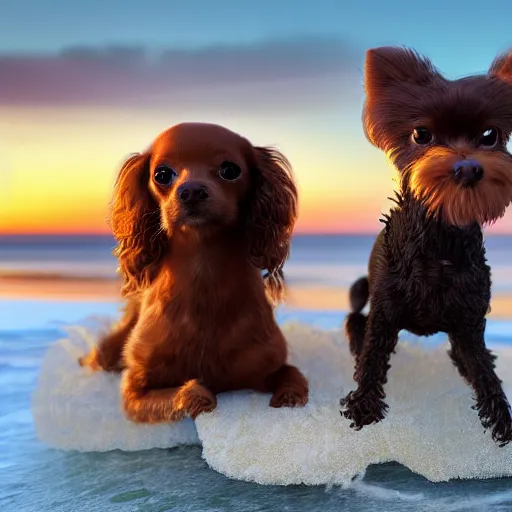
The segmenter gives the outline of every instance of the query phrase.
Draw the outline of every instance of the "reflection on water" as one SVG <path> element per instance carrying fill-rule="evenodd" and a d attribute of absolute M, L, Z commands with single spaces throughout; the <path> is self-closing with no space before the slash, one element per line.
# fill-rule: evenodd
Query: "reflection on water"
<path fill-rule="evenodd" d="M 30 394 L 35 385 L 41 361 L 48 344 L 62 336 L 62 332 L 55 328 L 23 331 L 0 331 L 0 489 L 0 509 L 7 511 L 53 511 L 57 512 L 103 510 L 166 511 L 299 511 L 308 510 L 324 512 L 346 510 L 353 512 L 448 511 L 507 511 L 512 507 L 511 480 L 461 481 L 433 484 L 396 463 L 370 467 L 364 479 L 355 481 L 349 489 L 299 486 L 263 486 L 229 479 L 208 468 L 201 456 L 201 448 L 195 447 L 127 453 L 120 452 L 88 453 L 63 452 L 48 448 L 36 440 L 30 410 Z M 107 311 L 90 304 L 77 312 L 84 315 Z M 326 323 L 335 321 L 335 315 L 319 315 Z M 28 316 L 28 310 L 19 306 L 19 313 Z M 48 311 L 48 304 L 40 309 Z M 289 312 L 289 318 L 298 313 Z M 100 431 L 90 435 L 101 435 Z"/>

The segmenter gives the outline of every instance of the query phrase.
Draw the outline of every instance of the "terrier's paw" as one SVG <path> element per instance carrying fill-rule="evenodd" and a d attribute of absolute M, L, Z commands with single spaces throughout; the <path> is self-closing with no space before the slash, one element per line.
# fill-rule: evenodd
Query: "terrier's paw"
<path fill-rule="evenodd" d="M 346 397 L 340 400 L 341 411 L 341 415 L 348 419 L 352 420 L 350 427 L 360 431 L 364 426 L 379 422 L 384 419 L 388 406 L 384 401 L 374 394 L 367 393 L 363 394 L 358 391 L 351 391 Z"/>
<path fill-rule="evenodd" d="M 308 401 L 308 390 L 300 390 L 289 388 L 285 388 L 277 391 L 272 397 L 270 401 L 269 405 L 274 408 L 289 407 L 302 407 L 306 405 Z"/>
<path fill-rule="evenodd" d="M 498 393 L 500 394 L 488 396 L 478 401 L 477 406 L 479 417 L 484 428 L 491 429 L 493 440 L 503 447 L 512 441 L 512 422 L 510 406 L 507 399 L 503 393 Z"/>

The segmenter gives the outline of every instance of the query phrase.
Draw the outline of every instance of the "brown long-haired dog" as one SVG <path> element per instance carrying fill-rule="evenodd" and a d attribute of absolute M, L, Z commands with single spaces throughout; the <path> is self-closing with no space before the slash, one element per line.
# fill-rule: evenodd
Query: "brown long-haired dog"
<path fill-rule="evenodd" d="M 253 146 L 244 138 L 216 124 L 184 123 L 172 127 L 159 135 L 147 151 L 130 157 L 121 168 L 116 182 L 111 223 L 118 245 L 116 251 L 124 281 L 123 294 L 127 301 L 125 314 L 119 326 L 102 340 L 96 349 L 80 360 L 80 364 L 109 371 L 123 371 L 122 396 L 125 413 L 132 421 L 153 423 L 179 420 L 188 415 L 193 418 L 216 407 L 216 393 L 244 388 L 272 394 L 271 407 L 302 406 L 308 401 L 308 383 L 297 368 L 286 364 L 288 346 L 273 316 L 273 303 L 282 298 L 284 284 L 281 270 L 288 255 L 292 231 L 296 217 L 297 195 L 288 160 L 275 149 Z M 261 270 L 267 270 L 267 277 L 262 280 Z"/>
<path fill-rule="evenodd" d="M 384 220 L 385 227 L 376 240 L 370 258 L 368 278 L 360 278 L 350 289 L 352 311 L 346 319 L 346 329 L 356 362 L 355 379 L 359 387 L 342 400 L 344 416 L 352 420 L 352 426 L 358 429 L 383 419 L 387 408 L 384 389 L 391 354 L 395 348 L 399 331 L 405 329 L 418 335 L 430 335 L 440 331 L 448 333 L 451 348 L 450 355 L 461 376 L 472 386 L 476 397 L 476 407 L 483 426 L 491 430 L 493 439 L 503 445 L 512 441 L 512 422 L 509 403 L 495 372 L 494 356 L 484 345 L 485 317 L 489 307 L 491 281 L 483 244 L 482 225 L 493 222 L 502 217 L 512 200 L 512 156 L 505 148 L 512 132 L 512 53 L 497 58 L 486 74 L 450 81 L 443 77 L 428 60 L 407 49 L 385 47 L 367 51 L 365 75 L 366 100 L 363 119 L 369 141 L 387 154 L 399 172 L 400 184 L 395 206 Z M 371 304 L 368 317 L 360 313 L 369 299 Z"/>

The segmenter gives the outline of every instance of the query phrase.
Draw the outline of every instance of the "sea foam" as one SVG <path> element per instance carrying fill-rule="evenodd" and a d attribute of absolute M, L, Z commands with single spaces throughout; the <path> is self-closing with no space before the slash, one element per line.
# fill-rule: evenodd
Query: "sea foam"
<path fill-rule="evenodd" d="M 302 409 L 275 409 L 268 407 L 269 395 L 246 391 L 218 395 L 218 408 L 211 413 L 200 415 L 195 423 L 189 420 L 170 425 L 136 425 L 126 420 L 121 410 L 118 375 L 91 372 L 78 366 L 77 360 L 95 341 L 95 336 L 82 327 L 71 328 L 69 337 L 52 345 L 46 353 L 32 405 L 37 434 L 43 442 L 60 449 L 87 451 L 105 451 L 117 449 L 132 451 L 153 448 L 166 448 L 187 444 L 202 444 L 204 458 L 212 468 L 232 478 L 266 484 L 349 485 L 372 464 L 395 461 L 434 482 L 460 478 L 488 478 L 512 475 L 512 446 L 498 447 L 481 425 L 476 411 L 472 410 L 472 391 L 457 373 L 446 352 L 446 344 L 433 348 L 417 343 L 401 342 L 392 358 L 386 390 L 389 412 L 384 421 L 355 432 L 339 412 L 339 399 L 356 386 L 353 380 L 353 360 L 349 353 L 346 339 L 342 332 L 324 330 L 297 323 L 282 327 L 290 345 L 290 361 L 300 367 L 310 381 L 310 402 Z M 512 395 L 511 348 L 497 348 L 497 371 L 508 394 Z"/>

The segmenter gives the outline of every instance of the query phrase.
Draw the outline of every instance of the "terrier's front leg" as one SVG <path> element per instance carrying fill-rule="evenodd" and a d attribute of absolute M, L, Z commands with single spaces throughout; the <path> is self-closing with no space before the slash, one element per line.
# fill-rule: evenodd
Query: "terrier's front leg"
<path fill-rule="evenodd" d="M 339 404 L 343 407 L 341 414 L 347 418 L 352 420 L 351 427 L 360 430 L 363 426 L 378 422 L 384 418 L 388 407 L 384 401 L 385 395 L 383 387 L 387 380 L 387 372 L 390 366 L 389 359 L 397 343 L 399 329 L 393 326 L 382 310 L 378 306 L 370 310 L 362 352 L 357 359 L 354 379 L 358 384 L 357 389 L 349 393 Z"/>
<path fill-rule="evenodd" d="M 496 357 L 485 345 L 484 335 L 486 322 L 484 318 L 479 324 L 458 326 L 457 331 L 449 334 L 451 345 L 450 355 L 460 374 L 474 390 L 476 395 L 476 406 L 482 425 L 487 429 L 491 429 L 493 440 L 503 446 L 512 441 L 512 422 L 510 405 L 502 388 L 501 382 L 494 370 Z"/>

